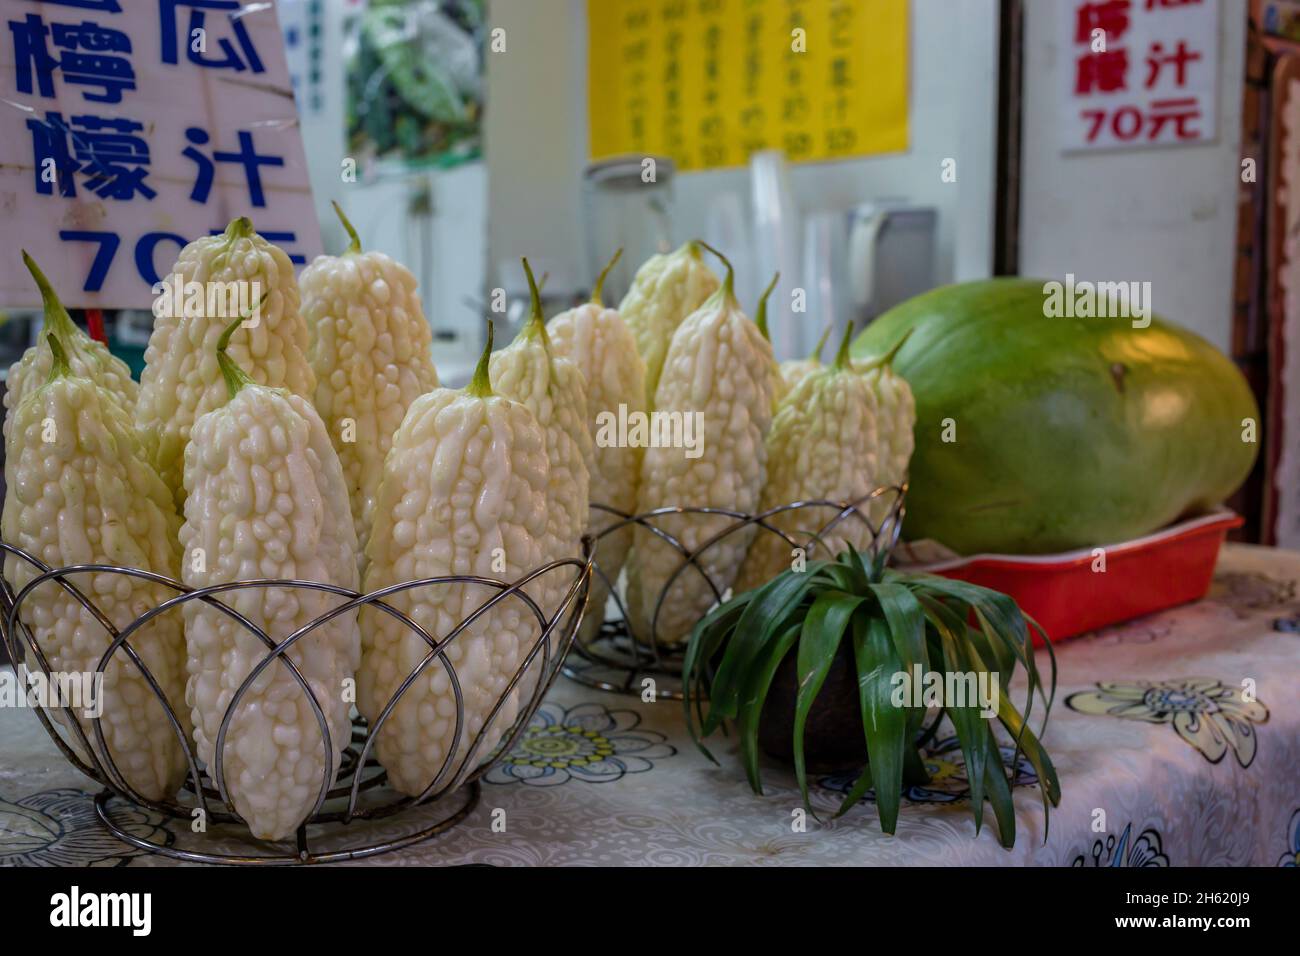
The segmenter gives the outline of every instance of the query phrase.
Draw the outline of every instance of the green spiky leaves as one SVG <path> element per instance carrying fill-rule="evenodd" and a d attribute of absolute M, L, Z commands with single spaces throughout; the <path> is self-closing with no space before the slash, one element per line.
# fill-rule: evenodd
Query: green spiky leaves
<path fill-rule="evenodd" d="M 883 561 L 849 549 L 835 561 L 809 562 L 803 570 L 787 570 L 766 584 L 718 606 L 694 628 L 684 662 L 685 705 L 689 730 L 703 753 L 714 759 L 701 741 L 728 722 L 738 731 L 740 759 L 752 788 L 761 794 L 758 730 L 764 706 L 779 666 L 793 653 L 797 684 L 792 739 L 796 781 L 810 810 L 803 729 L 837 654 L 844 652 L 854 664 L 868 761 L 836 814 L 844 814 L 872 788 L 883 832 L 895 833 L 904 786 L 927 783 L 923 745 L 945 717 L 952 725 L 965 760 L 977 833 L 982 825 L 985 800 L 992 806 L 1001 844 L 1009 849 L 1016 839 L 1011 785 L 1016 764 L 1026 758 L 1037 775 L 1045 817 L 1061 796 L 1056 772 L 1039 739 L 1055 693 L 1055 661 L 1048 646 L 1050 674 L 1045 684 L 1033 651 L 1029 630 L 1038 628 L 1007 595 L 959 581 L 886 569 Z M 992 715 L 978 702 L 948 700 L 932 707 L 897 692 L 903 674 L 934 674 L 939 686 L 948 686 L 951 676 L 1004 690 L 991 696 Z M 1018 667 L 1027 680 L 1023 708 L 1018 710 L 1006 689 Z M 1044 716 L 1037 735 L 1028 725 L 1035 699 L 1043 701 Z M 1010 760 L 1004 760 L 994 723 L 1000 724 L 1014 750 Z"/>

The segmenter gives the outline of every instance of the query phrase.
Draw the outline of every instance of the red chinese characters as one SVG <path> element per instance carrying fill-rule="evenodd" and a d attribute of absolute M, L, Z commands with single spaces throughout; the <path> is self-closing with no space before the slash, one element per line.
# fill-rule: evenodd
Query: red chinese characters
<path fill-rule="evenodd" d="M 1070 60 L 1065 140 L 1066 149 L 1201 141 L 1213 135 L 1213 111 L 1217 64 L 1218 0 L 1076 0 L 1064 6 Z"/>

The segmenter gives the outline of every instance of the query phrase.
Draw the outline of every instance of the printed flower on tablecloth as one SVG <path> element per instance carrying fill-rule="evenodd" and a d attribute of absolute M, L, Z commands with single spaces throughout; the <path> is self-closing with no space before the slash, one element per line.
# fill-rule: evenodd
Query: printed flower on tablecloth
<path fill-rule="evenodd" d="M 1097 683 L 1098 690 L 1075 693 L 1065 700 L 1069 708 L 1081 713 L 1110 716 L 1153 723 L 1171 723 L 1179 736 L 1199 751 L 1212 763 L 1218 763 L 1230 749 L 1240 766 L 1246 768 L 1254 761 L 1258 739 L 1253 724 L 1268 720 L 1268 709 L 1259 700 L 1245 701 L 1241 689 L 1224 685 L 1221 681 L 1209 678 L 1189 678 L 1184 680 L 1125 683 Z"/>
<path fill-rule="evenodd" d="M 969 781 L 958 738 L 953 735 L 938 740 L 925 752 L 924 763 L 931 780 L 928 784 L 906 786 L 903 791 L 903 798 L 912 803 L 946 804 L 970 798 Z M 853 771 L 831 774 L 819 779 L 817 783 L 821 788 L 843 794 L 850 792 L 861 771 Z M 1037 783 L 1037 776 L 1028 760 L 1022 752 L 1016 762 L 1015 786 Z M 1005 745 L 999 747 L 1004 765 L 1009 764 L 1015 755 L 1015 746 Z M 874 789 L 869 789 L 862 799 L 867 802 L 875 802 Z"/>
<path fill-rule="evenodd" d="M 1125 828 L 1118 840 L 1112 835 L 1094 840 L 1089 854 L 1078 854 L 1070 864 L 1074 867 L 1169 867 L 1169 860 L 1163 849 L 1161 837 L 1155 829 L 1150 827 L 1144 829 L 1130 845 L 1133 825 L 1131 821 Z"/>
<path fill-rule="evenodd" d="M 672 756 L 677 752 L 660 732 L 636 729 L 642 717 L 632 710 L 611 711 L 602 704 L 586 702 L 567 709 L 559 704 L 547 702 L 541 705 L 513 750 L 483 778 L 488 783 L 504 784 L 518 781 L 537 786 L 553 786 L 577 779 L 593 782 L 613 782 L 630 773 L 640 773 L 652 769 L 654 760 Z"/>
<path fill-rule="evenodd" d="M 97 866 L 127 866 L 131 859 L 145 852 L 120 841 L 107 830 L 97 817 L 93 804 L 93 795 L 76 789 L 55 789 L 35 793 L 14 802 L 0 799 L 0 866 Z M 114 805 L 112 818 L 124 829 L 142 839 L 171 846 L 174 836 L 162 827 L 165 819 L 162 815 L 129 805 Z"/>
<path fill-rule="evenodd" d="M 1300 868 L 1300 808 L 1290 818 L 1287 830 L 1287 850 L 1279 859 L 1277 866 L 1288 868 Z"/>

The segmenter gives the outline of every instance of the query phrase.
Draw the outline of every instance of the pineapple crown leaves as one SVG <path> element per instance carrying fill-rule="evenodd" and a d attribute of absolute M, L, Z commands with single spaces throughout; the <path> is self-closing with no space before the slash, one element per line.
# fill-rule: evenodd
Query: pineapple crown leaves
<path fill-rule="evenodd" d="M 780 272 L 777 271 L 761 295 L 757 307 L 754 320 L 764 338 L 770 342 L 767 318 L 767 305 L 769 297 L 780 279 Z"/>
<path fill-rule="evenodd" d="M 81 333 L 60 301 L 50 282 L 32 257 L 24 250 L 22 254 L 23 262 L 32 276 L 41 294 L 43 306 L 45 329 L 67 340 L 75 339 Z"/>
<path fill-rule="evenodd" d="M 850 548 L 834 560 L 809 561 L 802 571 L 787 570 L 764 585 L 719 605 L 694 627 L 683 664 L 684 704 L 689 731 L 702 753 L 713 759 L 701 740 L 729 722 L 736 726 L 741 760 L 752 788 L 760 793 L 758 730 L 767 697 L 780 665 L 794 655 L 796 694 L 792 741 L 796 778 L 809 810 L 804 730 L 810 712 L 837 655 L 844 651 L 855 668 L 868 762 L 835 815 L 844 814 L 873 787 L 882 831 L 895 832 L 903 787 L 928 782 L 922 748 L 946 715 L 954 727 L 970 778 L 971 808 L 978 829 L 982 825 L 985 799 L 992 806 L 1003 846 L 1015 844 L 1015 821 L 1009 775 L 1024 757 L 1037 773 L 1045 817 L 1061 798 L 1058 775 L 1040 741 L 1055 694 L 1055 662 L 1049 641 L 1050 680 L 1040 675 L 1029 635 L 1042 630 L 1007 595 L 959 581 L 886 569 L 887 554 L 864 555 Z M 1004 688 L 1018 666 L 1028 678 L 1023 712 L 1003 692 L 996 701 L 996 719 L 1015 743 L 1009 765 L 1004 759 L 990 719 L 981 718 L 980 705 L 958 706 L 947 700 L 926 730 L 927 708 L 894 702 L 895 675 L 915 669 L 945 673 L 996 673 Z M 1029 727 L 1034 700 L 1043 700 L 1046 710 L 1037 735 Z"/>
<path fill-rule="evenodd" d="M 350 240 L 348 245 L 342 254 L 344 256 L 361 254 L 362 250 L 360 238 L 353 225 L 344 213 L 337 201 L 331 201 L 331 205 L 347 234 Z"/>
<path fill-rule="evenodd" d="M 603 307 L 602 292 L 604 283 L 608 275 L 621 257 L 624 250 L 620 247 L 601 271 L 593 287 L 590 302 L 599 307 Z"/>
<path fill-rule="evenodd" d="M 228 395 L 232 400 L 244 386 L 257 383 L 230 357 L 227 351 L 234 333 L 262 304 L 271 293 L 266 292 L 249 313 L 239 316 L 226 326 L 216 345 L 217 361 L 228 390 Z"/>
<path fill-rule="evenodd" d="M 482 399 L 488 398 L 494 395 L 490 380 L 490 357 L 493 349 L 494 337 L 494 327 L 490 318 L 487 323 L 487 333 L 485 346 L 481 354 L 470 382 L 466 385 L 464 390 L 466 394 L 472 397 Z"/>

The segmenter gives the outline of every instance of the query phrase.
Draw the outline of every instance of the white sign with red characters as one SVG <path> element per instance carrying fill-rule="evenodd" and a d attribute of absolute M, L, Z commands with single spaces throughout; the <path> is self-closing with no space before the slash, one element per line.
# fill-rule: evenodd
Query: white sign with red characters
<path fill-rule="evenodd" d="M 1215 139 L 1219 33 L 1219 0 L 1069 0 L 1058 5 L 1060 18 L 1058 34 L 1062 43 L 1064 100 L 1062 115 L 1062 149 L 1066 151 L 1205 143 Z"/>

